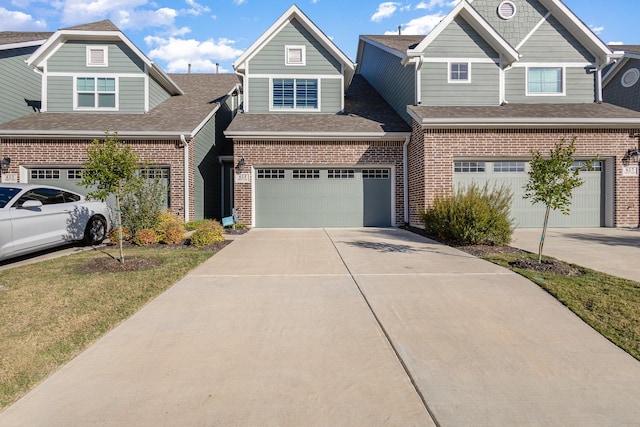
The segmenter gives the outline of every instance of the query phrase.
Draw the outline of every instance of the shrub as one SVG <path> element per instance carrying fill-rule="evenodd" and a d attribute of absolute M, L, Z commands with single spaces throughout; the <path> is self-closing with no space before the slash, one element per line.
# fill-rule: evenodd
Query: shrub
<path fill-rule="evenodd" d="M 184 228 L 188 231 L 192 231 L 198 229 L 201 225 L 207 221 L 209 220 L 207 219 L 202 219 L 198 220 L 194 220 L 186 223 Z"/>
<path fill-rule="evenodd" d="M 435 199 L 433 208 L 429 209 L 421 214 L 426 234 L 437 239 L 461 245 L 483 244 L 494 245 L 504 245 L 510 243 L 513 230 L 513 225 L 510 216 L 510 208 L 513 195 L 510 189 L 504 186 L 490 188 L 486 183 L 482 188 L 474 183 L 467 187 L 460 187 L 450 196 L 440 196 Z"/>
<path fill-rule="evenodd" d="M 191 235 L 191 244 L 199 248 L 210 245 L 216 242 L 224 241 L 224 228 L 218 221 L 212 220 L 206 220 L 201 222 L 196 231 Z"/>
<path fill-rule="evenodd" d="M 132 240 L 133 243 L 139 246 L 146 246 L 150 244 L 157 243 L 158 241 L 158 236 L 156 232 L 152 229 L 139 229 L 135 234 Z"/>
<path fill-rule="evenodd" d="M 130 192 L 123 196 L 121 203 L 123 225 L 127 226 L 135 235 L 136 231 L 144 229 L 153 229 L 157 227 L 159 216 L 166 205 L 167 191 L 166 186 L 162 183 L 160 179 L 146 179 L 143 184 L 136 187 Z"/>
<path fill-rule="evenodd" d="M 115 226 L 110 230 L 109 234 L 109 238 L 112 244 L 117 244 L 119 237 L 119 231 L 118 231 L 120 227 Z M 129 227 L 124 226 L 122 227 L 123 235 L 123 240 L 127 241 L 131 239 L 131 234 L 128 228 Z"/>
<path fill-rule="evenodd" d="M 185 228 L 183 220 L 179 216 L 167 211 L 159 213 L 158 219 L 158 223 L 155 229 L 158 235 L 160 242 L 168 244 L 176 244 L 180 243 L 184 240 Z"/>

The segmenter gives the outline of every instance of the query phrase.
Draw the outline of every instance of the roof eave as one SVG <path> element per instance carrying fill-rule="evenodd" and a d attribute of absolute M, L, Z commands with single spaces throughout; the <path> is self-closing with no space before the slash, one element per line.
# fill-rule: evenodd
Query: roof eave
<path fill-rule="evenodd" d="M 17 49 L 29 47 L 39 46 L 45 43 L 46 43 L 46 39 L 42 39 L 44 40 L 39 40 L 27 41 L 23 42 L 11 43 L 0 45 L 0 51 L 4 50 Z"/>
<path fill-rule="evenodd" d="M 320 140 L 333 141 L 356 140 L 373 140 L 371 139 L 405 141 L 411 134 L 411 132 L 308 132 L 302 133 L 293 131 L 281 132 L 247 131 L 224 131 L 225 136 L 237 140 Z"/>
<path fill-rule="evenodd" d="M 489 119 L 485 118 L 451 119 L 433 119 L 425 118 L 420 122 L 423 128 L 438 129 L 522 129 L 579 128 L 579 129 L 610 128 L 621 129 L 640 128 L 640 118 L 634 119 L 617 118 L 613 119 L 599 118 L 600 119 L 586 118 L 494 118 Z"/>
<path fill-rule="evenodd" d="M 24 130 L 0 129 L 0 138 L 20 138 L 29 137 L 50 139 L 61 138 L 87 139 L 90 138 L 102 138 L 106 135 L 104 130 Z M 192 136 L 192 131 L 186 130 L 181 131 L 177 130 L 175 131 L 118 131 L 117 133 L 119 138 L 126 137 L 130 138 L 143 139 L 149 138 L 154 139 L 173 139 L 178 138 L 182 135 L 188 136 Z"/>

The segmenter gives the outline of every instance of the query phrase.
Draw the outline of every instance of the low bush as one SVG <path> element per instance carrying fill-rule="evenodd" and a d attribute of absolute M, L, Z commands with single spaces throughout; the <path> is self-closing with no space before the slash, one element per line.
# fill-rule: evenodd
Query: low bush
<path fill-rule="evenodd" d="M 201 222 L 195 232 L 191 236 L 191 244 L 199 248 L 210 245 L 214 243 L 224 241 L 224 228 L 218 221 L 212 220 L 206 220 Z"/>
<path fill-rule="evenodd" d="M 459 187 L 453 195 L 436 197 L 433 207 L 422 213 L 422 217 L 426 234 L 439 240 L 461 245 L 475 245 L 479 244 L 498 245 L 505 245 L 510 243 L 513 230 L 510 209 L 513 195 L 510 189 L 504 186 L 500 187 L 489 187 L 486 183 L 482 188 L 475 183 L 465 187 Z"/>
<path fill-rule="evenodd" d="M 185 230 L 184 222 L 181 217 L 168 211 L 164 211 L 159 214 L 158 219 L 158 224 L 155 230 L 158 235 L 159 241 L 166 244 L 176 244 L 180 243 L 184 240 Z"/>
<path fill-rule="evenodd" d="M 200 220 L 195 220 L 187 222 L 185 225 L 185 229 L 188 231 L 192 231 L 198 229 L 201 225 L 207 221 L 210 221 L 207 219 L 198 219 Z"/>
<path fill-rule="evenodd" d="M 132 243 L 133 243 L 139 246 L 146 246 L 150 244 L 157 243 L 158 241 L 158 236 L 154 229 L 142 229 L 137 231 L 132 239 Z"/>
<path fill-rule="evenodd" d="M 121 204 L 123 225 L 128 227 L 134 235 L 137 230 L 148 229 L 152 229 L 157 226 L 159 216 L 166 205 L 167 193 L 166 185 L 160 179 L 145 179 L 142 184 L 134 188 L 131 192 L 124 195 Z"/>
<path fill-rule="evenodd" d="M 111 243 L 116 244 L 118 243 L 119 235 L 119 229 L 120 227 L 115 226 L 110 230 L 109 234 L 109 238 L 111 242 Z M 131 234 L 128 228 L 129 227 L 124 226 L 122 227 L 123 235 L 123 241 L 127 241 L 131 239 Z"/>

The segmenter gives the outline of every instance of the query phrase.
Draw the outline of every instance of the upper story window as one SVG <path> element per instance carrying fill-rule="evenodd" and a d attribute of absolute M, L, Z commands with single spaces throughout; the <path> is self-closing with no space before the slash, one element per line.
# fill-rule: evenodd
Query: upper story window
<path fill-rule="evenodd" d="M 272 86 L 272 109 L 278 110 L 295 109 L 318 110 L 318 79 L 298 79 L 290 78 L 288 79 L 273 79 Z"/>
<path fill-rule="evenodd" d="M 304 66 L 306 63 L 306 51 L 305 46 L 285 46 L 285 64 L 289 66 Z"/>
<path fill-rule="evenodd" d="M 449 63 L 449 83 L 471 83 L 471 68 L 470 63 L 465 62 L 463 63 Z"/>
<path fill-rule="evenodd" d="M 108 46 L 87 46 L 86 51 L 86 65 L 89 67 L 108 67 Z"/>
<path fill-rule="evenodd" d="M 564 70 L 562 67 L 531 67 L 527 69 L 527 95 L 538 96 L 561 95 L 565 95 Z"/>
<path fill-rule="evenodd" d="M 107 77 L 76 77 L 76 84 L 75 109 L 102 109 L 117 110 L 117 83 L 115 78 Z"/>

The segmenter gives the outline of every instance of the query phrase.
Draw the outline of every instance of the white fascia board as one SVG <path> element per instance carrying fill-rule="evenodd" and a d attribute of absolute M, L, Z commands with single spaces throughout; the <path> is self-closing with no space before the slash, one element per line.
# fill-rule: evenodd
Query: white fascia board
<path fill-rule="evenodd" d="M 377 48 L 395 56 L 401 59 L 404 59 L 406 55 L 406 52 L 402 52 L 380 43 L 369 38 L 361 35 L 359 40 L 364 43 L 367 43 Z"/>
<path fill-rule="evenodd" d="M 617 75 L 619 71 L 623 69 L 626 64 L 631 60 L 640 60 L 640 54 L 629 53 L 625 53 L 623 57 L 615 63 L 603 78 L 603 86 L 608 85 L 613 78 Z"/>
<path fill-rule="evenodd" d="M 16 49 L 28 47 L 38 46 L 42 45 L 46 43 L 46 39 L 42 39 L 44 40 L 37 40 L 24 42 L 12 43 L 0 45 L 0 51 L 5 50 Z"/>
<path fill-rule="evenodd" d="M 72 138 L 77 139 L 102 138 L 106 135 L 104 130 L 18 130 L 2 129 L 0 132 L 0 137 L 24 137 L 45 138 L 49 139 L 58 138 Z M 124 137 L 140 139 L 173 139 L 178 138 L 182 135 L 191 135 L 191 131 L 186 130 L 184 131 L 170 131 L 162 132 L 140 131 L 117 131 L 118 137 Z"/>
<path fill-rule="evenodd" d="M 218 102 L 217 105 L 205 118 L 192 132 L 188 133 L 192 138 L 196 136 L 202 129 L 207 123 L 207 122 L 215 116 L 216 112 L 220 109 L 221 105 L 221 102 Z"/>
<path fill-rule="evenodd" d="M 440 129 L 448 128 L 457 129 L 500 129 L 504 128 L 513 129 L 521 129 L 568 128 L 636 128 L 640 127 L 640 118 L 635 119 L 629 118 L 608 119 L 606 118 L 470 118 L 466 119 L 452 118 L 444 118 L 434 119 L 424 118 L 420 122 L 423 128 Z"/>
<path fill-rule="evenodd" d="M 540 3 L 548 9 L 556 19 L 558 19 L 569 31 L 576 38 L 595 56 L 601 64 L 606 64 L 609 57 L 612 53 L 608 46 L 586 25 L 560 0 L 540 0 Z"/>
<path fill-rule="evenodd" d="M 405 141 L 406 137 L 410 136 L 412 132 L 316 132 L 318 133 L 310 132 L 303 133 L 297 132 L 279 132 L 243 131 L 234 131 L 230 132 L 224 131 L 225 136 L 237 140 L 289 140 L 293 141 L 300 140 L 324 140 L 338 142 L 346 140 L 369 140 L 373 139 Z"/>
<path fill-rule="evenodd" d="M 464 19 L 495 49 L 504 57 L 503 62 L 505 66 L 517 61 L 521 55 L 503 38 L 492 27 L 466 0 L 461 0 L 425 38 L 413 49 L 410 49 L 406 52 L 408 57 L 420 56 L 424 51 L 453 21 L 458 15 Z"/>

